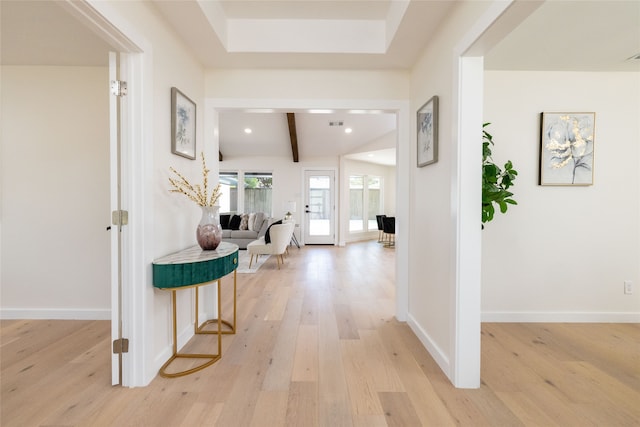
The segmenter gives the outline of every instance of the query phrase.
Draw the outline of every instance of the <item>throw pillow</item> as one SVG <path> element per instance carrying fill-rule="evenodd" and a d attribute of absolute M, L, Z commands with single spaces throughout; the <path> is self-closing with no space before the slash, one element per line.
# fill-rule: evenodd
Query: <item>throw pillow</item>
<path fill-rule="evenodd" d="M 265 243 L 267 243 L 267 244 L 271 242 L 270 237 L 270 228 L 274 225 L 278 224 L 282 224 L 282 219 L 271 224 L 267 229 L 265 233 Z"/>
<path fill-rule="evenodd" d="M 248 221 L 249 215 L 247 214 L 242 214 L 241 217 L 241 221 L 239 227 L 240 230 L 248 230 Z"/>
<path fill-rule="evenodd" d="M 233 215 L 230 220 L 229 223 L 229 228 L 232 230 L 239 230 L 240 223 L 241 221 L 241 217 L 238 215 Z"/>
<path fill-rule="evenodd" d="M 260 229 L 258 233 L 258 238 L 264 237 L 266 233 L 266 231 L 271 224 L 272 220 L 271 218 L 265 218 Z"/>
<path fill-rule="evenodd" d="M 265 214 L 261 212 L 259 212 L 255 214 L 255 218 L 254 222 L 253 231 L 260 231 L 262 227 L 263 223 L 265 219 Z"/>
<path fill-rule="evenodd" d="M 231 216 L 231 214 L 221 214 L 220 217 L 220 224 L 222 229 L 230 229 L 229 224 Z"/>
<path fill-rule="evenodd" d="M 248 230 L 253 231 L 255 230 L 255 222 L 256 214 L 254 213 L 250 213 L 248 219 Z"/>

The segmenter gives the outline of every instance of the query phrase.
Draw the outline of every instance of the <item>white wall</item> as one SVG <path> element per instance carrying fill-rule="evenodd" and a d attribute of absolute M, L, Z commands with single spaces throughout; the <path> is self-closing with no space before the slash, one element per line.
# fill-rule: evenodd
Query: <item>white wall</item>
<path fill-rule="evenodd" d="M 387 70 L 373 71 L 323 70 L 235 70 L 219 69 L 207 71 L 207 94 L 210 98 L 225 99 L 236 99 L 241 107 L 242 99 L 264 99 L 267 106 L 273 107 L 273 101 L 295 99 L 339 100 L 362 99 L 407 99 L 409 89 L 407 72 Z"/>
<path fill-rule="evenodd" d="M 455 276 L 460 260 L 456 258 L 458 237 L 456 227 L 458 216 L 456 194 L 457 188 L 456 177 L 459 159 L 457 126 L 459 121 L 458 100 L 458 58 L 454 56 L 461 42 L 470 28 L 474 28 L 478 19 L 490 6 L 490 2 L 460 2 L 441 25 L 436 35 L 412 70 L 411 79 L 411 109 L 415 112 L 434 95 L 439 96 L 439 153 L 437 162 L 422 168 L 416 168 L 416 130 L 415 113 L 411 115 L 411 143 L 410 182 L 409 286 L 409 324 L 449 378 L 456 383 L 454 362 L 456 358 L 454 339 L 462 326 L 453 324 L 456 308 L 462 296 L 456 293 L 459 278 Z"/>
<path fill-rule="evenodd" d="M 509 209 L 506 215 L 499 214 L 483 230 L 482 297 L 483 321 L 640 321 L 640 212 L 639 208 L 640 190 L 640 77 L 638 73 L 536 72 L 486 71 L 485 76 L 485 121 L 491 122 L 490 131 L 495 140 L 494 159 L 500 165 L 512 159 L 519 174 L 513 189 L 518 205 Z M 583 112 L 596 112 L 594 185 L 585 187 L 538 186 L 541 112 Z M 636 288 L 635 295 L 623 295 L 624 280 L 632 280 Z"/>
<path fill-rule="evenodd" d="M 2 151 L 0 172 L 2 185 L 1 210 L 2 232 L 1 236 L 2 264 L 0 283 L 2 318 L 75 318 L 110 319 L 110 265 L 109 234 L 105 229 L 111 222 L 109 207 L 109 187 L 108 68 L 102 67 L 3 66 L 1 71 L 2 103 L 1 147 Z"/>
<path fill-rule="evenodd" d="M 143 269 L 142 279 L 130 285 L 143 288 L 139 301 L 129 301 L 136 306 L 132 310 L 143 320 L 140 329 L 144 333 L 131 343 L 144 358 L 144 371 L 140 376 L 141 385 L 150 382 L 156 375 L 160 366 L 169 358 L 172 348 L 172 324 L 170 292 L 153 289 L 152 283 L 151 264 L 154 259 L 196 244 L 195 231 L 201 215 L 200 208 L 183 196 L 169 192 L 169 166 L 174 167 L 194 183 L 202 183 L 202 165 L 199 153 L 204 151 L 210 171 L 210 184 L 217 184 L 217 149 L 204 143 L 204 70 L 164 20 L 151 2 L 108 1 L 108 5 L 96 3 L 126 30 L 125 34 L 135 34 L 136 38 L 142 40 L 143 57 L 140 83 L 144 85 L 144 99 L 141 100 L 145 123 L 141 140 L 131 143 L 144 145 L 140 151 L 142 159 L 134 159 L 136 167 L 144 167 L 142 174 L 144 193 L 136 196 L 144 199 L 144 212 L 130 212 L 129 217 L 144 223 L 143 243 L 139 253 L 134 254 L 137 264 L 133 269 Z M 196 149 L 198 157 L 195 161 L 171 154 L 171 123 L 170 92 L 173 85 L 196 103 L 197 109 Z M 193 290 L 178 292 L 178 343 L 179 347 L 193 335 Z M 207 288 L 202 299 L 210 300 Z"/>

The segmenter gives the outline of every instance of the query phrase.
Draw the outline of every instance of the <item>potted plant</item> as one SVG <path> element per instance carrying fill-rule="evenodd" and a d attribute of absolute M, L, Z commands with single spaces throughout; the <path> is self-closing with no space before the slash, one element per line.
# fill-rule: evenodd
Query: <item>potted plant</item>
<path fill-rule="evenodd" d="M 494 218 L 495 210 L 494 204 L 498 206 L 501 213 L 507 213 L 508 204 L 517 205 L 517 202 L 512 198 L 513 193 L 508 190 L 512 185 L 518 173 L 514 168 L 510 160 L 505 163 L 503 170 L 493 162 L 491 148 L 494 144 L 492 139 L 492 135 L 487 132 L 486 127 L 491 123 L 483 123 L 483 141 L 482 188 L 482 228 L 484 228 L 484 224 L 490 221 Z"/>

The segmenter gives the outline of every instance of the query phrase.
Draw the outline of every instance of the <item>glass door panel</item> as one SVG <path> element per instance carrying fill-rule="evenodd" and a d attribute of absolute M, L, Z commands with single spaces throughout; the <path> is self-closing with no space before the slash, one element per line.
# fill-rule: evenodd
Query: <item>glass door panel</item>
<path fill-rule="evenodd" d="M 305 244 L 335 244 L 335 220 L 334 197 L 335 174 L 334 171 L 305 171 L 305 180 Z"/>

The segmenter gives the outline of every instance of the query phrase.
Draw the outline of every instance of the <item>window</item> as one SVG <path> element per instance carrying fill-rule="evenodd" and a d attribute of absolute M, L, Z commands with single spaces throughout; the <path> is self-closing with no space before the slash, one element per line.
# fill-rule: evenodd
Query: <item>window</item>
<path fill-rule="evenodd" d="M 349 232 L 355 232 L 364 231 L 364 218 L 363 214 L 364 198 L 364 176 L 350 176 L 349 181 L 350 214 L 349 221 Z"/>
<path fill-rule="evenodd" d="M 382 195 L 381 191 L 382 185 L 382 178 L 377 176 L 353 175 L 349 179 L 349 195 L 350 199 L 349 222 L 349 232 L 364 232 L 373 230 L 377 230 L 377 226 L 376 215 L 381 214 L 383 210 L 382 205 Z"/>
<path fill-rule="evenodd" d="M 220 212 L 249 213 L 256 212 L 261 212 L 272 213 L 272 173 L 263 173 L 235 171 L 233 172 L 219 172 L 219 182 L 221 186 L 222 195 L 219 200 L 220 208 Z M 239 182 L 244 184 L 239 187 Z"/>
<path fill-rule="evenodd" d="M 381 214 L 383 211 L 381 188 L 382 177 L 369 176 L 367 182 L 367 193 L 368 219 L 367 230 L 377 230 L 377 224 L 376 215 Z"/>
<path fill-rule="evenodd" d="M 272 213 L 272 187 L 273 185 L 271 173 L 260 173 L 248 172 L 244 174 L 244 212 L 248 213 L 255 212 L 263 212 Z"/>
<path fill-rule="evenodd" d="M 238 188 L 237 184 L 238 180 L 238 172 L 220 172 L 219 177 L 219 182 L 221 186 L 221 190 L 222 194 L 219 200 L 220 212 L 237 212 L 238 208 Z"/>

